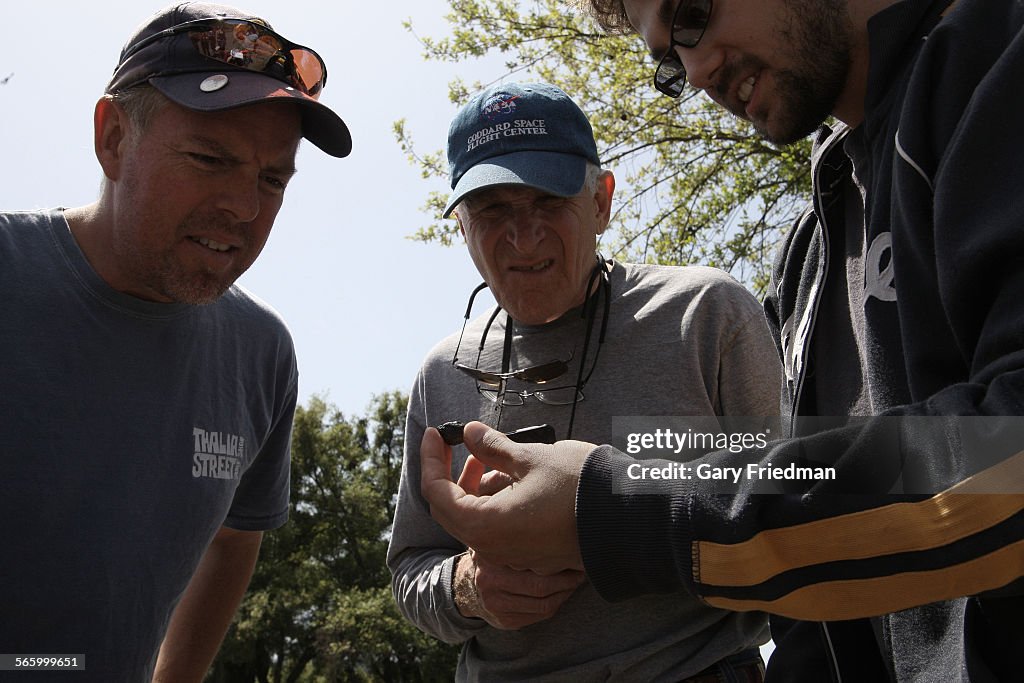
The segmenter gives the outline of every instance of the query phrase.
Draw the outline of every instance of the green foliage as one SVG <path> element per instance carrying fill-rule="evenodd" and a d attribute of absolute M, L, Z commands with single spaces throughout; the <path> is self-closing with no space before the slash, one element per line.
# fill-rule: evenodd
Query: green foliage
<path fill-rule="evenodd" d="M 385 556 L 401 468 L 407 399 L 397 392 L 374 397 L 368 417 L 349 419 L 317 397 L 306 406 L 297 408 L 293 429 L 290 519 L 284 527 L 266 534 L 253 580 L 207 681 L 220 682 L 433 681 L 452 680 L 457 650 L 423 635 L 400 616 L 392 598 Z"/>
<path fill-rule="evenodd" d="M 781 234 L 802 210 L 810 191 L 808 139 L 787 148 L 775 148 L 755 135 L 751 127 L 692 90 L 676 101 L 661 95 L 652 87 L 654 66 L 642 41 L 636 36 L 606 36 L 590 18 L 570 11 L 560 0 L 451 0 L 447 18 L 452 30 L 450 37 L 421 39 L 426 58 L 455 64 L 486 55 L 502 54 L 506 71 L 495 79 L 544 80 L 563 88 L 591 118 L 603 165 L 615 171 L 619 182 L 612 224 L 615 235 L 605 249 L 621 259 L 672 264 L 700 263 L 725 268 L 759 292 L 766 286 L 765 274 Z M 415 233 L 415 239 L 449 245 L 457 234 L 457 226 L 440 218 L 446 197 L 443 193 L 431 193 L 424 208 L 435 220 Z M 403 120 L 395 124 L 396 138 L 412 163 L 420 167 L 425 177 L 446 177 L 443 153 L 419 154 Z M 484 84 L 455 80 L 449 85 L 452 102 L 463 103 Z"/>

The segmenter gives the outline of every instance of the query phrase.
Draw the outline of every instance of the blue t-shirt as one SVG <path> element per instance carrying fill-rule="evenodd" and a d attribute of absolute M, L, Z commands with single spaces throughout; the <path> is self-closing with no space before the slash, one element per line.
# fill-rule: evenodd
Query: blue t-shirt
<path fill-rule="evenodd" d="M 296 401 L 297 375 L 293 344 L 286 327 L 272 309 L 236 285 L 210 306 L 147 302 L 111 289 L 87 263 L 60 210 L 0 214 L 0 539 L 0 652 L 24 654 L 85 654 L 86 671 L 66 674 L 73 681 L 148 681 L 171 614 L 211 539 L 223 524 L 239 530 L 267 530 L 283 524 L 287 518 L 290 429 Z"/>

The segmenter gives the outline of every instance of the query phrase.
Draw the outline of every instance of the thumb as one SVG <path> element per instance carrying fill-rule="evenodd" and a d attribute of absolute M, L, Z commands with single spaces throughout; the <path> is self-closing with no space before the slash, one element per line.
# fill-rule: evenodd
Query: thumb
<path fill-rule="evenodd" d="M 444 502 L 450 504 L 464 496 L 464 491 L 451 481 L 451 450 L 443 440 L 440 434 L 434 427 L 426 429 L 423 436 L 420 449 L 421 463 L 421 492 L 428 502 L 433 505 L 439 502 Z"/>
<path fill-rule="evenodd" d="M 517 480 L 522 478 L 530 468 L 531 459 L 530 448 L 549 448 L 539 444 L 531 444 L 527 447 L 512 441 L 501 432 L 493 429 L 480 422 L 468 422 L 464 429 L 464 444 L 473 456 L 489 468 L 503 473 Z"/>

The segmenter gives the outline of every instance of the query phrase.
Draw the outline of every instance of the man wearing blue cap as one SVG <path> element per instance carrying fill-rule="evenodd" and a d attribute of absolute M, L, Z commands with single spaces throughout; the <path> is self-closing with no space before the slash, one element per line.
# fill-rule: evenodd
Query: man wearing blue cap
<path fill-rule="evenodd" d="M 184 2 L 155 14 L 130 38 L 95 113 L 94 147 L 105 177 L 100 198 L 88 207 L 0 214 L 0 292 L 5 303 L 0 322 L 0 506 L 4 544 L 0 573 L 0 649 L 11 655 L 0 668 L 47 668 L 49 681 L 201 681 L 251 577 L 263 531 L 284 524 L 288 514 L 290 428 L 298 391 L 294 350 L 288 330 L 272 308 L 233 283 L 252 264 L 264 246 L 292 175 L 301 136 L 335 157 L 348 155 L 352 141 L 342 120 L 318 100 L 327 72 L 317 53 L 282 38 L 263 20 L 230 7 Z"/>
<path fill-rule="evenodd" d="M 567 571 L 545 576 L 484 560 L 437 525 L 420 493 L 420 442 L 426 428 L 452 421 L 482 420 L 505 431 L 543 424 L 553 427 L 552 439 L 611 440 L 613 416 L 646 415 L 711 416 L 762 416 L 776 413 L 779 370 L 760 307 L 750 294 L 724 273 L 704 267 L 679 268 L 617 263 L 597 255 L 597 239 L 609 222 L 614 181 L 613 173 L 601 169 L 591 127 L 584 114 L 566 94 L 549 84 L 497 84 L 474 97 L 456 116 L 449 131 L 448 152 L 453 193 L 444 213 L 457 218 L 473 260 L 498 303 L 498 309 L 471 322 L 430 351 L 412 388 L 406 432 L 406 452 L 388 560 L 394 593 L 401 612 L 420 629 L 447 642 L 463 644 L 457 680 L 719 680 L 719 675 L 733 675 L 729 680 L 760 681 L 762 664 L 756 647 L 767 639 L 764 615 L 711 609 L 684 596 L 644 598 L 613 605 L 602 600 L 581 572 Z M 454 447 L 454 471 L 461 471 L 468 452 Z"/>

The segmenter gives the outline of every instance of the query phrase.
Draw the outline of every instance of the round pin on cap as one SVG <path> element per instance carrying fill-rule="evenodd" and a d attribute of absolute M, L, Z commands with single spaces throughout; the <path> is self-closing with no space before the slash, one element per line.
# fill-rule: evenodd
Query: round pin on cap
<path fill-rule="evenodd" d="M 216 74 L 204 79 L 200 84 L 200 90 L 204 92 L 214 92 L 224 87 L 228 82 L 228 77 L 223 74 Z"/>

